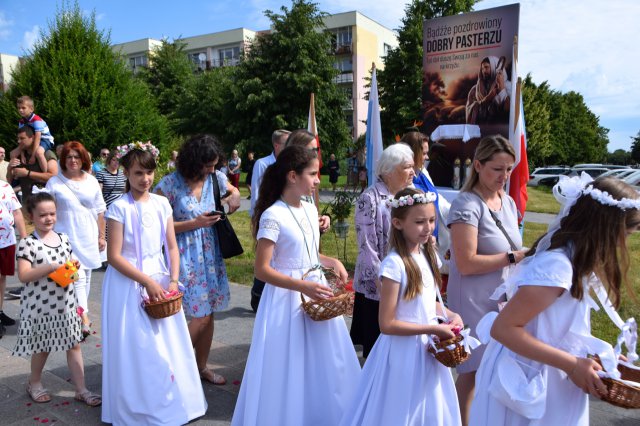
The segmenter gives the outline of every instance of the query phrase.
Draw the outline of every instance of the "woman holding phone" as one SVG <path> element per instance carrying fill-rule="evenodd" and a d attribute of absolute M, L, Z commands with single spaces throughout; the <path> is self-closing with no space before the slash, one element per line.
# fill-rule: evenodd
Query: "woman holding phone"
<path fill-rule="evenodd" d="M 240 195 L 238 189 L 230 185 L 225 174 L 214 170 L 221 153 L 215 138 L 209 135 L 199 135 L 191 138 L 182 145 L 176 163 L 176 171 L 163 177 L 155 189 L 156 193 L 166 196 L 173 209 L 173 215 L 176 237 L 180 253 L 180 281 L 185 287 L 183 302 L 183 308 L 189 320 L 189 330 L 202 380 L 218 385 L 226 384 L 226 379 L 207 367 L 207 360 L 214 332 L 214 313 L 226 309 L 229 302 L 229 286 L 224 263 L 219 247 L 217 232 L 213 226 L 217 221 L 225 219 L 224 207 L 215 203 L 214 190 L 218 189 L 223 204 L 227 204 L 230 214 L 240 206 Z"/>

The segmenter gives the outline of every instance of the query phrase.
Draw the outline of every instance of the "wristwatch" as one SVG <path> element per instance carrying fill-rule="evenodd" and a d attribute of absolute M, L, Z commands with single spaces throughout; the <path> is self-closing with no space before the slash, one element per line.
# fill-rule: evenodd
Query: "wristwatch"
<path fill-rule="evenodd" d="M 507 254 L 508 260 L 510 265 L 511 264 L 516 264 L 516 259 L 515 255 L 512 251 L 508 251 Z"/>

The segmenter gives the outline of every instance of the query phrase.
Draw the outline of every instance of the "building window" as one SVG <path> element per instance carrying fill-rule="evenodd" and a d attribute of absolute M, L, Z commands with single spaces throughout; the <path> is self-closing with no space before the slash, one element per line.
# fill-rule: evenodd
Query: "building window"
<path fill-rule="evenodd" d="M 335 54 L 351 54 L 352 50 L 352 31 L 351 27 L 342 27 L 331 31 L 331 37 L 332 49 Z"/>
<path fill-rule="evenodd" d="M 138 67 L 146 67 L 148 64 L 148 59 L 146 55 L 141 55 L 139 56 L 131 57 L 129 60 L 130 66 L 132 69 L 136 69 Z"/>
<path fill-rule="evenodd" d="M 219 49 L 219 62 L 218 66 L 236 65 L 238 63 L 240 55 L 240 47 L 233 47 L 231 48 Z"/>
<path fill-rule="evenodd" d="M 392 48 L 389 44 L 383 43 L 383 57 L 386 57 Z"/>
<path fill-rule="evenodd" d="M 339 59 L 334 63 L 334 67 L 340 71 L 342 73 L 346 73 L 351 72 L 353 71 L 353 67 L 352 60 L 350 57 L 344 57 L 346 58 Z"/>
<path fill-rule="evenodd" d="M 196 66 L 199 70 L 204 70 L 207 68 L 206 65 L 206 57 L 207 57 L 205 52 L 196 52 L 194 53 L 189 53 L 189 58 Z"/>

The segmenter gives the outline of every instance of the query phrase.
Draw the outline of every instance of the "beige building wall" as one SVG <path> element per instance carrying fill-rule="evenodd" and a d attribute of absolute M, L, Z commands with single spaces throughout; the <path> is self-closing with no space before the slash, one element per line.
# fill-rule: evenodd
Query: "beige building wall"
<path fill-rule="evenodd" d="M 3 92 L 7 90 L 8 86 L 11 82 L 11 73 L 16 69 L 19 64 L 20 58 L 17 56 L 6 54 L 0 54 L 0 87 Z"/>
<path fill-rule="evenodd" d="M 350 57 L 352 69 L 351 75 L 340 74 L 336 83 L 345 86 L 351 86 L 352 96 L 352 110 L 346 110 L 347 117 L 352 114 L 351 124 L 353 129 L 352 135 L 355 139 L 366 132 L 366 125 L 368 102 L 365 98 L 369 89 L 365 86 L 369 83 L 365 80 L 371 76 L 372 63 L 375 63 L 378 69 L 384 68 L 383 59 L 389 49 L 397 47 L 397 36 L 393 31 L 356 11 L 327 16 L 324 21 L 329 31 L 343 31 L 350 27 L 351 41 Z M 344 54 L 336 54 L 337 62 L 344 60 Z"/>

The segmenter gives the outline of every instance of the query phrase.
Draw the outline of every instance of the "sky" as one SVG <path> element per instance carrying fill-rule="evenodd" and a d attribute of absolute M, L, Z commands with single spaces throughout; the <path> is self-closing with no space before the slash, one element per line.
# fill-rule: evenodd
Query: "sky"
<path fill-rule="evenodd" d="M 519 50 L 519 70 L 523 78 L 529 72 L 537 84 L 547 81 L 552 89 L 564 92 L 572 90 L 582 94 L 588 107 L 600 118 L 600 124 L 609 129 L 609 152 L 619 149 L 629 150 L 632 140 L 640 131 L 640 61 L 637 20 L 640 15 L 640 0 L 522 0 L 520 9 Z M 278 13 L 282 5 L 290 7 L 291 1 L 275 0 L 154 0 L 79 0 L 80 8 L 87 13 L 95 11 L 98 28 L 110 31 L 111 43 L 118 43 L 147 38 L 156 39 L 186 37 L 243 27 L 253 30 L 268 29 L 269 21 L 262 12 L 267 9 Z M 27 2 L 0 0 L 0 53 L 22 55 L 31 48 L 55 14 L 59 0 L 31 0 Z M 316 0 L 321 10 L 330 13 L 336 13 L 356 10 L 391 29 L 399 29 L 407 0 Z M 483 0 L 475 5 L 475 11 L 513 3 L 502 0 Z"/>

